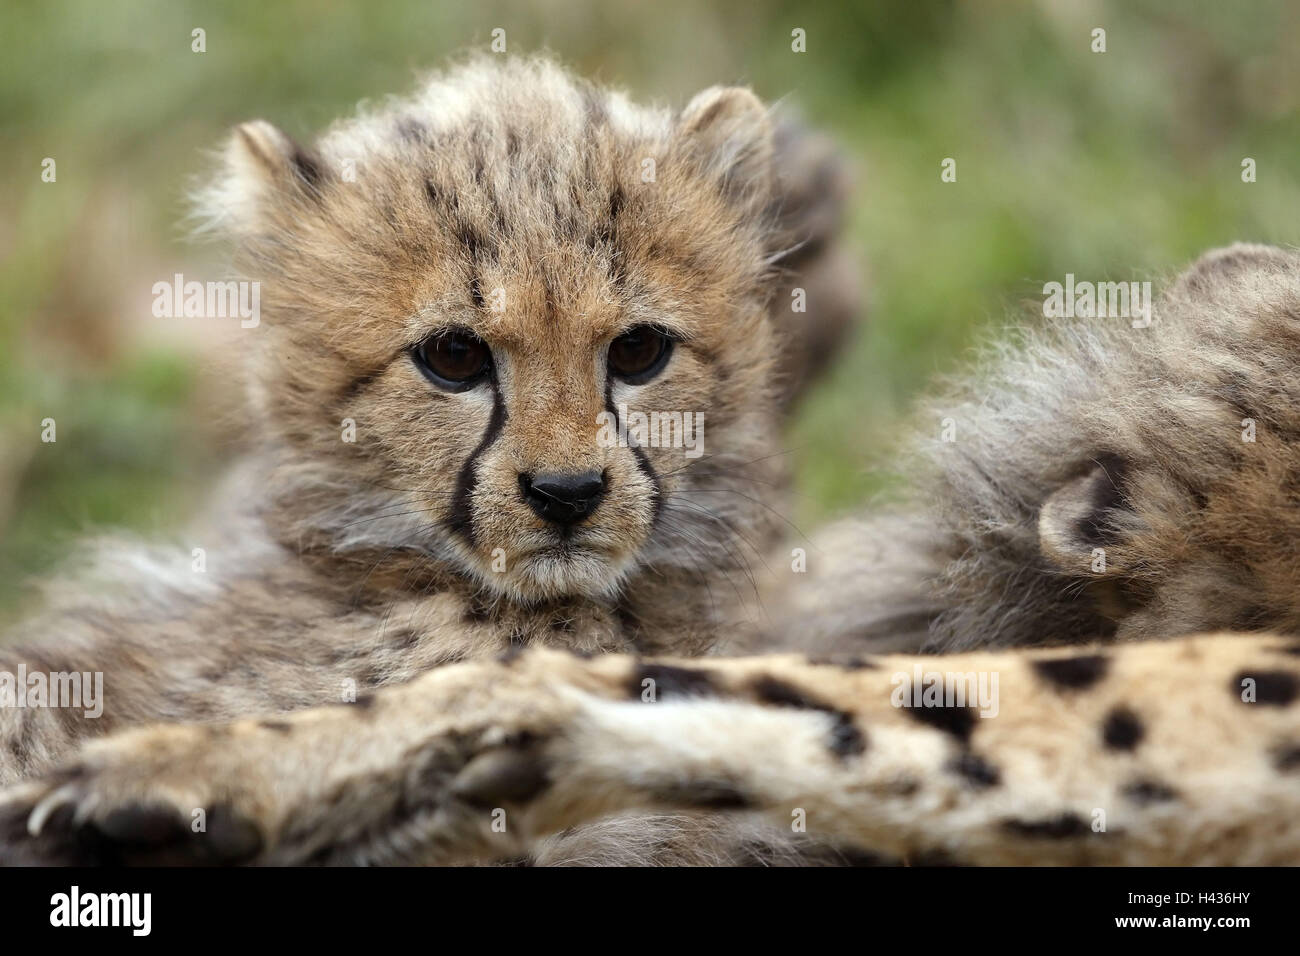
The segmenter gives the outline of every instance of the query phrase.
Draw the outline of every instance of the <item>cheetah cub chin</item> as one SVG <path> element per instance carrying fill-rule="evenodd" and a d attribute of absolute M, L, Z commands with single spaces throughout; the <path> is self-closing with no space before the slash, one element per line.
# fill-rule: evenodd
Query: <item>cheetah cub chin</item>
<path fill-rule="evenodd" d="M 353 700 L 375 686 L 404 682 L 433 666 L 543 643 L 585 652 L 704 652 L 722 629 L 751 570 L 779 529 L 782 415 L 846 331 L 857 305 L 852 270 L 836 242 L 843 175 L 828 145 L 741 88 L 708 88 L 678 112 L 644 106 L 571 76 L 550 60 L 477 59 L 430 78 L 414 95 L 337 125 L 309 147 L 260 120 L 237 127 L 197 202 L 202 229 L 231 243 L 238 274 L 261 285 L 262 322 L 246 335 L 252 445 L 204 525 L 176 552 L 108 542 L 97 565 L 51 593 L 48 611 L 25 624 L 0 660 L 0 670 L 104 673 L 103 715 L 92 720 L 71 709 L 0 709 L 0 784 L 41 771 L 79 739 L 147 721 L 209 721 Z M 794 287 L 803 290 L 809 311 L 791 314 Z M 207 554 L 204 574 L 190 565 L 195 543 Z"/>

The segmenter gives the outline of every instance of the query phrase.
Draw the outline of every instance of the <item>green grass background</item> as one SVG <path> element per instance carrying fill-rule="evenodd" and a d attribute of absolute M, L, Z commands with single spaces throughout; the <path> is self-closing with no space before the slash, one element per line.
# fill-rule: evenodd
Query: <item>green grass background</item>
<path fill-rule="evenodd" d="M 1159 279 L 1209 246 L 1241 239 L 1296 243 L 1300 4 L 1279 2 L 923 2 L 800 3 L 763 0 L 576 2 L 178 2 L 7 0 L 0 12 L 0 454 L 0 612 L 11 610 L 26 581 L 58 562 L 85 532 L 111 526 L 162 534 L 196 508 L 237 434 L 238 424 L 222 420 L 224 377 L 212 371 L 206 345 L 158 335 L 148 321 L 149 285 L 178 271 L 201 272 L 214 253 L 187 245 L 178 226 L 186 183 L 232 123 L 261 115 L 304 139 L 361 100 L 407 90 L 417 72 L 460 50 L 486 47 L 493 27 L 504 27 L 512 53 L 551 49 L 580 71 L 643 97 L 680 105 L 699 87 L 719 82 L 748 82 L 765 98 L 789 97 L 841 141 L 858 177 L 850 230 L 869 284 L 870 322 L 802 411 L 789 442 L 800 468 L 796 520 L 804 525 L 852 507 L 880 488 L 888 444 L 915 393 L 1055 278 Z M 40 444 L 40 420 L 58 421 L 58 443 Z M 940 183 L 940 161 L 957 159 L 958 182 Z M 41 160 L 57 159 L 58 183 L 40 182 Z M 1089 51 L 1094 27 L 1107 29 L 1107 53 Z M 1241 182 L 1241 159 L 1258 162 L 1258 183 Z M 807 53 L 791 53 L 790 32 L 807 30 Z M 206 29 L 207 53 L 189 50 L 194 27 Z"/>

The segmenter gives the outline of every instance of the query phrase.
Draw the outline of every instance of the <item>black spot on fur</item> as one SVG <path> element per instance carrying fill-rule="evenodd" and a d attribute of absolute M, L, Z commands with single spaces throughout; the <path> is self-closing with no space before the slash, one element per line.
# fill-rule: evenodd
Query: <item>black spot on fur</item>
<path fill-rule="evenodd" d="M 1300 656 L 1300 643 L 1296 643 L 1279 649 L 1282 653 L 1294 656 Z"/>
<path fill-rule="evenodd" d="M 1063 813 L 1058 816 L 1041 820 L 1008 819 L 1003 821 L 1002 826 L 1005 831 L 1018 836 L 1048 839 L 1068 839 L 1091 834 L 1091 829 L 1086 821 L 1076 813 Z"/>
<path fill-rule="evenodd" d="M 769 675 L 763 675 L 754 680 L 751 688 L 757 699 L 766 704 L 803 709 L 828 710 L 832 709 L 822 701 L 789 683 Z"/>
<path fill-rule="evenodd" d="M 1300 744 L 1289 744 L 1277 748 L 1274 752 L 1274 764 L 1277 770 L 1284 773 L 1291 773 L 1300 771 Z"/>
<path fill-rule="evenodd" d="M 753 682 L 752 691 L 760 702 L 770 705 L 820 711 L 829 715 L 835 720 L 830 735 L 829 749 L 838 756 L 845 757 L 863 753 L 867 746 L 866 737 L 857 726 L 851 714 L 828 704 L 787 682 L 768 675 L 762 675 Z"/>
<path fill-rule="evenodd" d="M 1106 675 L 1109 665 L 1109 659 L 1101 655 L 1084 655 L 1075 657 L 1036 660 L 1033 665 L 1035 670 L 1042 678 L 1059 688 L 1073 690 L 1082 690 L 1097 684 Z"/>
<path fill-rule="evenodd" d="M 673 700 L 714 695 L 718 689 L 713 676 L 707 671 L 699 668 L 691 669 L 668 665 L 644 665 L 635 669 L 628 680 L 627 685 L 629 695 L 640 700 L 645 689 L 644 680 L 653 680 L 654 701 Z"/>
<path fill-rule="evenodd" d="M 1000 773 L 998 769 L 979 756 L 969 751 L 964 751 L 947 763 L 947 769 L 961 776 L 972 786 L 978 789 L 986 789 L 1000 784 Z"/>
<path fill-rule="evenodd" d="M 1285 706 L 1293 703 L 1300 688 L 1296 675 L 1287 671 L 1262 670 L 1253 672 L 1247 671 L 1239 672 L 1234 679 L 1231 688 L 1233 694 L 1240 700 L 1244 689 L 1243 682 L 1251 678 L 1255 683 L 1255 703 L 1276 706 Z"/>
<path fill-rule="evenodd" d="M 844 657 L 828 656 L 807 657 L 808 663 L 813 666 L 824 666 L 835 667 L 850 671 L 877 669 L 878 665 L 869 659 L 854 655 Z"/>
<path fill-rule="evenodd" d="M 695 782 L 654 789 L 652 796 L 656 801 L 668 804 L 701 809 L 747 809 L 753 806 L 753 801 L 734 785 L 724 781 L 697 781 Z"/>
<path fill-rule="evenodd" d="M 1147 804 L 1159 802 L 1166 802 L 1177 798 L 1177 792 L 1172 788 L 1159 782 L 1148 780 L 1139 780 L 1126 785 L 1123 789 L 1123 795 L 1130 800 L 1139 804 Z"/>
<path fill-rule="evenodd" d="M 842 711 L 834 711 L 835 722 L 831 729 L 829 747 L 833 753 L 840 757 L 854 756 L 863 753 L 867 748 L 866 738 L 862 731 L 858 728 L 849 714 Z"/>
<path fill-rule="evenodd" d="M 259 726 L 264 729 L 282 734 L 286 734 L 290 732 L 292 726 L 289 722 L 276 720 L 263 720 L 259 722 Z"/>
<path fill-rule="evenodd" d="M 357 696 L 356 700 L 345 706 L 351 706 L 363 711 L 367 711 L 374 707 L 375 701 L 375 694 L 362 694 Z"/>
<path fill-rule="evenodd" d="M 936 707 L 903 707 L 904 713 L 917 722 L 949 734 L 964 744 L 968 743 L 979 718 L 976 711 L 969 707 L 956 707 L 938 706 Z"/>
<path fill-rule="evenodd" d="M 1105 746 L 1111 749 L 1129 751 L 1134 750 L 1144 737 L 1146 730 L 1137 715 L 1125 707 L 1117 707 L 1108 714 L 1102 728 L 1102 736 Z"/>

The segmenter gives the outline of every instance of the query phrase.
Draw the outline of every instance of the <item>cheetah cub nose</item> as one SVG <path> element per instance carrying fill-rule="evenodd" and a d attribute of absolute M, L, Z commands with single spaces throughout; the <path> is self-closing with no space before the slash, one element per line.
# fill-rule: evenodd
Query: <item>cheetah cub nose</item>
<path fill-rule="evenodd" d="M 524 497 L 534 512 L 549 522 L 565 527 L 578 523 L 594 511 L 605 495 L 608 482 L 604 473 L 588 471 L 577 473 L 553 473 L 534 476 L 521 472 L 519 482 Z"/>

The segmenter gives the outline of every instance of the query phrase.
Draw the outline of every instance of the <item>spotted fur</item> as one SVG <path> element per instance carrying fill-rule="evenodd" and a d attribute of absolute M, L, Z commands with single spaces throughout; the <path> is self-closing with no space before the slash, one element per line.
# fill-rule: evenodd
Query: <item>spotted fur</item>
<path fill-rule="evenodd" d="M 716 831 L 728 818 L 763 819 L 786 832 L 786 845 L 814 856 L 832 847 L 842 863 L 858 859 L 987 864 L 1285 864 L 1300 861 L 1300 800 L 1292 756 L 1300 739 L 1300 703 L 1249 702 L 1241 677 L 1300 673 L 1276 636 L 1214 635 L 1095 649 L 1111 666 L 1087 693 L 1041 678 L 1045 666 L 1070 660 L 1075 651 L 975 652 L 930 659 L 945 670 L 1000 674 L 1001 709 L 954 736 L 943 721 L 918 721 L 895 700 L 896 675 L 911 672 L 914 656 L 882 656 L 876 669 L 844 669 L 792 655 L 699 662 L 678 659 L 648 665 L 708 691 L 648 701 L 638 690 L 647 663 L 617 654 L 588 659 L 534 649 L 509 662 L 470 663 L 443 668 L 380 694 L 373 716 L 361 721 L 345 706 L 288 715 L 289 734 L 248 719 L 225 728 L 175 726 L 130 732 L 94 745 L 59 775 L 11 790 L 0 806 L 0 839 L 26 827 L 36 836 L 15 842 L 40 861 L 79 862 L 388 863 L 515 859 L 565 829 L 631 811 L 709 811 Z M 1148 731 L 1141 747 L 1118 752 L 1104 744 L 1102 730 L 1118 707 L 1135 707 Z M 195 834 L 185 825 L 196 807 L 221 812 L 221 831 Z M 845 750 L 842 727 L 870 744 Z"/>
<path fill-rule="evenodd" d="M 774 538 L 769 488 L 781 408 L 815 361 L 791 345 L 773 295 L 785 266 L 811 278 L 818 244 L 786 242 L 814 217 L 779 171 L 794 150 L 747 91 L 706 90 L 680 114 L 637 108 L 541 62 L 467 66 L 408 100 L 341 126 L 307 150 L 264 123 L 241 127 L 206 206 L 268 289 L 269 331 L 253 367 L 265 451 L 247 464 L 258 506 L 222 523 L 232 573 L 183 583 L 163 558 L 133 557 L 137 595 L 67 601 L 31 629 L 60 636 L 19 653 L 54 670 L 103 656 L 116 700 L 102 731 L 153 721 L 191 720 L 116 733 L 49 771 L 86 728 L 59 710 L 4 715 L 8 778 L 33 777 L 0 794 L 0 852 L 29 861 L 301 863 L 616 858 L 563 835 L 572 829 L 622 842 L 635 862 L 679 841 L 705 847 L 693 859 L 1143 864 L 1300 862 L 1296 635 L 1300 628 L 1290 555 L 1300 438 L 1297 257 L 1281 250 L 1241 246 L 1208 255 L 1166 291 L 1150 329 L 1087 323 L 1031 329 L 965 386 L 929 407 L 958 422 L 958 440 L 928 449 L 910 508 L 833 527 L 811 549 L 811 574 L 756 579 L 770 617 L 755 626 L 713 589 L 740 569 L 743 533 Z M 648 315 L 680 336 L 680 359 L 643 398 L 671 408 L 698 402 L 711 415 L 710 456 L 692 464 L 657 449 L 593 449 L 590 422 L 620 399 L 600 370 L 601 343 Z M 556 546 L 517 500 L 519 471 L 567 462 L 609 471 L 617 493 L 579 541 Z M 407 361 L 411 346 L 448 323 L 470 323 L 502 353 L 500 374 L 471 395 L 433 394 Z M 1000 676 L 998 716 L 962 706 L 894 706 L 895 678 L 917 668 Z M 794 647 L 813 655 L 693 660 L 653 656 Z M 355 702 L 323 707 L 344 679 L 362 688 Z M 199 808 L 213 824 L 203 835 L 177 826 Z M 333 437 L 342 416 L 359 423 L 355 446 Z M 634 178 L 643 157 L 656 159 L 656 188 Z M 496 287 L 513 303 L 502 315 L 483 310 Z M 355 184 L 336 173 L 347 157 L 359 159 Z M 507 549 L 508 572 L 490 571 L 494 547 Z M 940 658 L 915 652 L 1007 645 Z"/>

